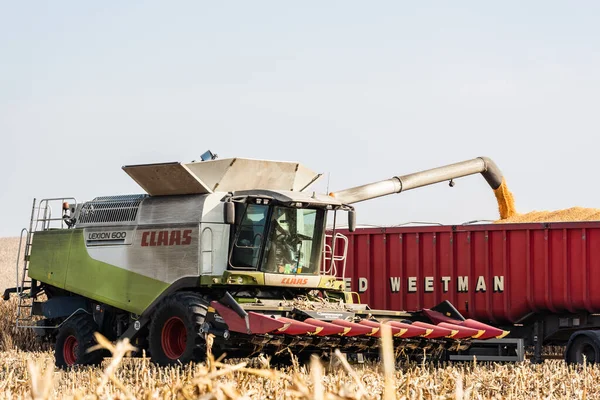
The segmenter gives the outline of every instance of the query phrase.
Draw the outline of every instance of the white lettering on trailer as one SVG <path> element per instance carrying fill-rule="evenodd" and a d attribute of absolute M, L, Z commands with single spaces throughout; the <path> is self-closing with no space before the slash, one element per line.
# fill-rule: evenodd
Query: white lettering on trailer
<path fill-rule="evenodd" d="M 390 277 L 390 281 L 391 291 L 392 293 L 396 293 L 400 291 L 400 277 Z"/>
<path fill-rule="evenodd" d="M 344 278 L 345 287 L 345 291 L 350 291 L 352 290 L 351 286 L 352 280 L 351 278 Z"/>
<path fill-rule="evenodd" d="M 446 293 L 450 292 L 450 282 L 454 280 L 456 285 L 456 292 L 463 293 L 469 291 L 469 276 L 459 276 L 454 279 L 450 276 L 442 276 L 437 281 L 435 277 L 429 276 L 423 277 L 420 281 L 416 276 L 406 278 L 407 285 L 405 290 L 409 293 L 417 293 L 421 287 L 426 293 L 432 293 L 439 289 Z M 402 278 L 398 276 L 393 276 L 389 278 L 389 289 L 391 293 L 399 293 L 402 288 Z M 475 292 L 486 292 L 488 283 L 485 276 L 476 276 Z M 492 276 L 494 292 L 504 292 L 505 288 L 504 283 L 504 276 Z M 368 278 L 360 277 L 358 280 L 358 292 L 363 293 L 368 290 L 369 286 Z M 352 291 L 352 278 L 346 277 L 344 280 L 346 291 Z"/>
<path fill-rule="evenodd" d="M 458 283 L 457 287 L 457 291 L 460 292 L 468 292 L 468 276 L 459 276 L 458 279 L 457 283 Z"/>
<path fill-rule="evenodd" d="M 425 277 L 425 281 L 424 290 L 426 292 L 433 292 L 433 277 Z"/>
<path fill-rule="evenodd" d="M 486 284 L 483 276 L 479 276 L 478 279 L 475 291 L 478 292 L 478 291 L 485 292 L 486 290 Z"/>
<path fill-rule="evenodd" d="M 417 291 L 416 278 L 417 277 L 409 277 L 408 280 L 408 292 L 415 292 Z"/>
<path fill-rule="evenodd" d="M 449 283 L 451 279 L 451 277 L 449 276 L 443 276 L 441 279 L 443 286 L 443 292 L 445 293 L 449 291 Z"/>
<path fill-rule="evenodd" d="M 365 278 L 361 277 L 360 279 L 359 277 L 359 287 L 358 292 L 360 293 L 365 292 L 368 288 L 368 282 L 367 278 Z"/>
<path fill-rule="evenodd" d="M 504 290 L 504 276 L 494 276 L 494 292 L 503 292 Z"/>

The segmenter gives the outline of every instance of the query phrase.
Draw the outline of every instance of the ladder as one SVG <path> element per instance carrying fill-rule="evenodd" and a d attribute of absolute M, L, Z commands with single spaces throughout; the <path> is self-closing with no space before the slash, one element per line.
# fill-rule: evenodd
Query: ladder
<path fill-rule="evenodd" d="M 31 326 L 33 317 L 33 304 L 34 296 L 31 296 L 32 292 L 32 281 L 28 276 L 30 253 L 31 255 L 31 247 L 34 230 L 34 219 L 36 208 L 36 200 L 34 197 L 32 208 L 29 229 L 23 228 L 21 232 L 16 263 L 16 290 L 18 298 L 16 321 L 16 327 L 19 328 Z M 25 236 L 25 247 L 23 253 L 23 265 L 20 269 L 21 252 L 24 234 Z"/>
<path fill-rule="evenodd" d="M 16 328 L 30 328 L 35 327 L 33 323 L 33 309 L 34 301 L 38 294 L 33 286 L 33 282 L 28 273 L 33 237 L 36 231 L 40 231 L 52 229 L 66 229 L 68 227 L 62 215 L 55 217 L 52 216 L 52 206 L 58 206 L 62 210 L 63 204 L 70 202 L 76 206 L 77 204 L 76 199 L 71 197 L 57 198 L 43 199 L 38 203 L 36 198 L 34 198 L 32 208 L 29 229 L 23 228 L 21 232 L 16 263 L 16 292 L 18 299 L 16 322 Z"/>

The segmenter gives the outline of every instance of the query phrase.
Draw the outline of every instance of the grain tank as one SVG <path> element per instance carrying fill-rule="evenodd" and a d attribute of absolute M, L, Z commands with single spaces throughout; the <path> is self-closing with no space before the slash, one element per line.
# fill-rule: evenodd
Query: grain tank
<path fill-rule="evenodd" d="M 225 352 L 230 356 L 246 356 L 260 352 L 275 353 L 287 348 L 299 355 L 325 352 L 337 346 L 347 352 L 377 354 L 382 324 L 389 326 L 396 345 L 407 354 L 422 355 L 424 351 L 440 356 L 469 347 L 473 339 L 484 340 L 505 336 L 507 332 L 462 316 L 448 301 L 423 309 L 379 310 L 354 301 L 354 294 L 344 290 L 344 281 L 335 277 L 346 261 L 346 237 L 340 233 L 328 236 L 325 229 L 327 214 L 347 213 L 351 232 L 356 217 L 351 203 L 480 172 L 492 186 L 498 184 L 499 171 L 489 160 L 481 158 L 323 196 L 307 190 L 320 176 L 299 163 L 238 158 L 220 159 L 209 157 L 205 161 L 186 163 L 177 162 L 126 166 L 122 169 L 144 189 L 142 194 L 105 196 L 81 203 L 72 198 L 34 200 L 30 225 L 25 231 L 24 264 L 17 265 L 18 285 L 4 293 L 5 300 L 15 291 L 20 299 L 16 326 L 34 329 L 39 335 L 54 342 L 56 362 L 60 367 L 99 362 L 99 353 L 86 351 L 94 342 L 93 332 L 100 332 L 111 340 L 127 338 L 149 353 L 154 363 L 167 364 L 200 360 L 206 351 L 206 335 L 214 335 L 213 353 Z"/>

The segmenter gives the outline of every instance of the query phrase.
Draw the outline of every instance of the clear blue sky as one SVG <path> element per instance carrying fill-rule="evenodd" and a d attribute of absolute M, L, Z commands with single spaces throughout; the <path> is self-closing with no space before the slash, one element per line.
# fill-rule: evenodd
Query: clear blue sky
<path fill-rule="evenodd" d="M 141 192 L 120 167 L 127 164 L 197 159 L 208 148 L 224 157 L 244 157 L 299 161 L 330 176 L 330 189 L 335 190 L 483 155 L 493 158 L 504 172 L 521 212 L 575 206 L 600 207 L 600 186 L 596 182 L 599 147 L 600 45 L 600 2 L 509 1 L 503 2 L 320 2 L 314 1 L 190 2 L 33 2 L 1 1 L 0 10 L 0 236 L 14 236 L 28 223 L 31 198 L 69 195 L 85 200 L 101 195 Z M 358 223 L 393 224 L 416 220 L 454 223 L 498 217 L 493 195 L 479 176 L 460 179 L 452 190 L 445 184 L 358 204 Z M 317 188 L 325 191 L 326 178 Z"/>

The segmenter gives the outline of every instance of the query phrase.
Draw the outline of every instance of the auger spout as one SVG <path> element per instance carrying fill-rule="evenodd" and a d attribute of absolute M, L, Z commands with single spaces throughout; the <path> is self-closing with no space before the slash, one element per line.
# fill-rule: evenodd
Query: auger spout
<path fill-rule="evenodd" d="M 485 156 L 473 159 L 414 173 L 401 176 L 395 176 L 389 179 L 330 193 L 330 196 L 345 204 L 351 204 L 413 189 L 470 175 L 481 173 L 493 190 L 497 189 L 501 186 L 503 177 L 501 171 L 493 161 Z"/>

